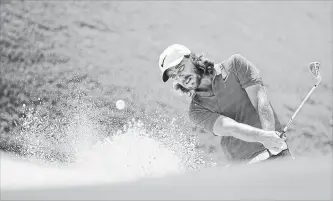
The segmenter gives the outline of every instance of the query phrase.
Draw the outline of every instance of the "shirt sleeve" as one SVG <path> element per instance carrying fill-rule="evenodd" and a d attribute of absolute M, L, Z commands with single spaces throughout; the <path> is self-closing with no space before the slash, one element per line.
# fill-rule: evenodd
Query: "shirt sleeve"
<path fill-rule="evenodd" d="M 196 103 L 192 103 L 190 107 L 189 114 L 190 121 L 196 125 L 197 126 L 204 129 L 209 132 L 213 134 L 214 134 L 213 129 L 215 123 L 218 117 L 221 116 L 220 114 L 213 112 L 207 109 Z"/>
<path fill-rule="evenodd" d="M 246 59 L 246 58 L 239 54 L 236 54 L 232 56 L 233 69 L 235 73 L 238 78 L 242 88 L 246 88 L 253 85 L 258 84 L 263 84 L 262 78 L 259 71 L 256 66 Z"/>

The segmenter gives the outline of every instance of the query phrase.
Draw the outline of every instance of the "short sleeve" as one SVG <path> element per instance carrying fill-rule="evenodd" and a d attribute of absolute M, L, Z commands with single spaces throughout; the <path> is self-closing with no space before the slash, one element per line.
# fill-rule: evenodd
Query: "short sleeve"
<path fill-rule="evenodd" d="M 207 109 L 196 103 L 194 103 L 192 102 L 190 107 L 189 114 L 190 121 L 199 127 L 205 129 L 205 130 L 214 134 L 213 129 L 215 123 L 219 116 L 221 116 L 220 114 L 213 112 Z"/>
<path fill-rule="evenodd" d="M 263 84 L 262 78 L 259 71 L 256 66 L 246 59 L 246 58 L 239 54 L 236 54 L 232 56 L 233 64 L 233 69 L 235 73 L 238 78 L 242 88 L 246 88 L 253 85 L 258 84 Z"/>

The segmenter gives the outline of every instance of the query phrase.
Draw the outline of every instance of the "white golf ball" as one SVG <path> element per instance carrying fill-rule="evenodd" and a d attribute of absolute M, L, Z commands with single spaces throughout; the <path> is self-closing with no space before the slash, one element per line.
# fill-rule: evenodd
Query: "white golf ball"
<path fill-rule="evenodd" d="M 122 100 L 118 100 L 116 103 L 116 105 L 117 109 L 121 110 L 124 109 L 125 105 L 125 102 Z"/>

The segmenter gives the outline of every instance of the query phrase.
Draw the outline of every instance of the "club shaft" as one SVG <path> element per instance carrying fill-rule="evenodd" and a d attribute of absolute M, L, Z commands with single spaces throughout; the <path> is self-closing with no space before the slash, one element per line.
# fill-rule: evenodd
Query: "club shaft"
<path fill-rule="evenodd" d="M 312 88 L 305 98 L 304 99 L 300 105 L 292 116 L 291 118 L 283 130 L 282 134 L 281 135 L 281 136 L 286 132 L 293 120 L 296 116 L 306 101 L 310 96 L 315 89 L 319 84 L 321 80 L 319 80 Z"/>

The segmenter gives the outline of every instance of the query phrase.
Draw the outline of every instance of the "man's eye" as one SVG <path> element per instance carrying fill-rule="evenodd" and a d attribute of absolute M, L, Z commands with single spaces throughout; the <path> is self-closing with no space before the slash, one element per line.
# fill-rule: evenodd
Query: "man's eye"
<path fill-rule="evenodd" d="M 176 66 L 176 69 L 180 71 L 182 71 L 184 69 L 185 65 L 186 64 L 183 64 Z"/>

